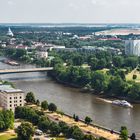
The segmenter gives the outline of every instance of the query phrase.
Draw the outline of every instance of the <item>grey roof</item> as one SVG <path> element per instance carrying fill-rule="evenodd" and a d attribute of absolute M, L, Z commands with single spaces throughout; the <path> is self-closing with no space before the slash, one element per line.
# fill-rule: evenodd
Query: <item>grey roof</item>
<path fill-rule="evenodd" d="M 0 85 L 0 91 L 3 92 L 9 93 L 13 93 L 16 92 L 14 93 L 19 92 L 24 92 L 22 90 L 13 88 L 13 87 L 10 86 L 12 85 Z"/>

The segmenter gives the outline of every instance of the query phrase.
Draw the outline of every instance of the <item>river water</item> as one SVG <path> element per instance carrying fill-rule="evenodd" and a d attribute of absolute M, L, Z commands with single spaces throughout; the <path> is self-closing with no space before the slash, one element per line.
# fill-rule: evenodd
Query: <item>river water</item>
<path fill-rule="evenodd" d="M 80 92 L 78 89 L 68 87 L 57 83 L 48 77 L 46 72 L 37 72 L 33 73 L 11 74 L 0 75 L 0 78 L 4 80 L 9 80 L 15 83 L 16 87 L 22 89 L 26 93 L 30 91 L 34 92 L 35 96 L 41 101 L 46 100 L 49 102 L 52 102 L 56 104 L 60 110 L 62 110 L 67 113 L 71 115 L 75 114 L 79 115 L 80 118 L 84 119 L 85 116 L 89 116 L 92 118 L 93 122 L 106 127 L 119 131 L 122 125 L 127 126 L 129 133 L 135 132 L 140 139 L 140 105 L 136 105 L 135 104 L 133 108 L 125 108 L 117 106 L 112 105 L 108 103 L 104 102 L 100 100 L 95 96 L 91 94 L 85 93 Z M 30 65 L 23 65 L 15 67 L 0 62 L 0 69 L 21 68 L 28 68 L 34 67 L 36 66 Z"/>

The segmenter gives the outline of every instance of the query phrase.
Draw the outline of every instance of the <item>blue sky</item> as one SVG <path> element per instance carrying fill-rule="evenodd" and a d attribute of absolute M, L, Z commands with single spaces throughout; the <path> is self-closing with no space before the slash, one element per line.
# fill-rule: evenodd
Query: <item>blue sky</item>
<path fill-rule="evenodd" d="M 0 23 L 140 23 L 140 0 L 0 0 Z"/>

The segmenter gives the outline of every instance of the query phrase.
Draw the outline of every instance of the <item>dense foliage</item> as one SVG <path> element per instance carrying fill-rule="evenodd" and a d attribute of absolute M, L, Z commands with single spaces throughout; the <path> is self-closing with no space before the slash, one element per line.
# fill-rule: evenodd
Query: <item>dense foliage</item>
<path fill-rule="evenodd" d="M 139 84 L 134 82 L 135 81 L 128 81 L 126 80 L 126 76 L 129 72 L 135 68 L 139 71 L 140 58 L 135 56 L 122 56 L 114 55 L 110 53 L 106 52 L 96 52 L 92 54 L 88 53 L 79 52 L 79 53 L 68 52 L 64 53 L 58 52 L 59 53 L 54 52 L 55 58 L 57 58 L 52 60 L 50 65 L 54 67 L 54 71 L 49 74 L 52 76 L 57 80 L 63 83 L 64 83 L 77 87 L 82 87 L 82 88 L 91 90 L 91 89 L 95 91 L 94 93 L 101 94 L 101 93 L 108 96 L 124 97 L 131 100 L 140 100 L 140 86 Z M 67 63 L 67 66 L 64 66 L 63 63 Z M 136 79 L 136 76 L 134 74 L 133 79 Z M 86 63 L 85 68 L 82 64 L 83 64 Z M 82 58 L 83 59 L 79 59 L 77 58 Z M 87 66 L 91 66 L 90 68 Z M 74 58 L 76 57 L 77 59 Z"/>
<path fill-rule="evenodd" d="M 0 130 L 7 130 L 9 128 L 13 128 L 14 124 L 14 115 L 12 111 L 10 110 L 4 110 L 0 111 Z"/>
<path fill-rule="evenodd" d="M 71 126 L 73 127 L 68 126 L 65 122 L 61 122 L 57 123 L 52 121 L 45 116 L 46 115 L 40 114 L 42 113 L 34 110 L 34 109 L 27 107 L 17 107 L 15 111 L 15 117 L 17 118 L 24 119 L 38 126 L 38 128 L 42 130 L 44 132 L 49 132 L 54 136 L 59 136 L 62 132 L 64 136 L 68 138 L 73 138 L 77 140 L 99 140 L 90 135 L 84 135 L 82 131 L 76 126 Z M 30 129 L 27 133 L 28 129 L 26 129 L 26 126 L 30 124 L 22 124 L 22 125 L 18 127 L 18 136 L 21 137 L 21 136 L 30 138 L 29 135 L 30 137 L 32 133 L 31 132 L 33 132 L 32 126 L 29 126 Z M 87 117 L 86 121 L 88 124 L 92 121 L 90 120 L 92 119 L 88 118 Z M 24 128 L 26 132 L 26 133 L 22 134 L 23 130 Z"/>
<path fill-rule="evenodd" d="M 21 140 L 32 140 L 32 136 L 34 135 L 34 128 L 32 124 L 28 122 L 23 122 L 25 123 L 21 123 L 20 127 L 19 125 L 18 128 L 16 130 L 17 136 L 18 134 L 18 139 Z"/>

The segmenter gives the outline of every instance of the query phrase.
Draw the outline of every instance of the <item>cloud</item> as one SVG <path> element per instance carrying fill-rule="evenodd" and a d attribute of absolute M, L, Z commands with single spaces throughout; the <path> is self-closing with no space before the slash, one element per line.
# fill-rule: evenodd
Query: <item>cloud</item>
<path fill-rule="evenodd" d="M 97 0 L 91 0 L 91 2 L 93 5 L 97 4 Z"/>
<path fill-rule="evenodd" d="M 11 5 L 15 5 L 15 2 L 11 0 L 8 0 L 8 5 L 13 6 Z"/>
<path fill-rule="evenodd" d="M 73 10 L 78 10 L 80 8 L 77 4 L 71 3 L 70 2 L 69 7 L 75 9 Z"/>

